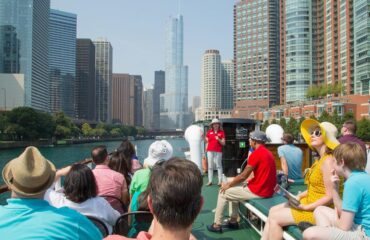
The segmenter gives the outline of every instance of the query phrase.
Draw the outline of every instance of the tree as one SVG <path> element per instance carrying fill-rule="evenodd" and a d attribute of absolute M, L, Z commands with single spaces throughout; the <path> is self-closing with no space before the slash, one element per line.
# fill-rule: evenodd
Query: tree
<path fill-rule="evenodd" d="M 329 115 L 327 111 L 324 110 L 321 114 L 318 119 L 319 122 L 332 122 L 331 116 Z"/>
<path fill-rule="evenodd" d="M 272 124 L 278 124 L 277 120 L 275 119 L 273 119 L 271 123 Z"/>
<path fill-rule="evenodd" d="M 265 120 L 261 127 L 261 128 L 262 131 L 266 131 L 266 129 L 269 125 L 269 124 L 268 120 Z"/>
<path fill-rule="evenodd" d="M 57 125 L 56 130 L 55 128 L 54 134 L 57 139 L 63 139 L 71 135 L 71 129 L 67 127 L 61 125 Z"/>
<path fill-rule="evenodd" d="M 332 116 L 331 117 L 332 122 L 331 120 L 331 122 L 336 126 L 338 130 L 340 130 L 342 126 L 343 122 L 342 118 L 339 116 L 337 110 L 335 109 Z"/>
<path fill-rule="evenodd" d="M 79 131 L 76 126 L 72 123 L 71 119 L 68 117 L 62 112 L 58 112 L 53 115 L 53 118 L 56 125 L 56 129 L 54 133 L 54 134 L 57 139 L 61 139 L 69 137 L 78 135 Z"/>
<path fill-rule="evenodd" d="M 287 124 L 287 132 L 288 132 L 292 133 L 295 138 L 299 137 L 298 136 L 299 129 L 298 128 L 298 124 L 296 120 L 292 117 L 291 116 Z"/>
<path fill-rule="evenodd" d="M 110 131 L 110 135 L 113 137 L 117 137 L 122 136 L 121 129 L 119 128 L 114 128 Z"/>
<path fill-rule="evenodd" d="M 354 119 L 354 115 L 353 112 L 346 112 L 343 117 L 343 122 L 347 121 L 348 120 L 353 120 Z"/>
<path fill-rule="evenodd" d="M 11 125 L 7 132 L 13 132 L 17 139 L 32 140 L 36 140 L 40 138 L 51 138 L 55 129 L 55 124 L 52 118 L 49 114 L 38 111 L 32 108 L 26 107 L 18 107 L 7 113 L 6 117 L 9 125 Z"/>
<path fill-rule="evenodd" d="M 142 136 L 145 135 L 146 129 L 143 127 L 136 127 L 137 132 L 137 136 L 138 135 Z"/>
<path fill-rule="evenodd" d="M 85 123 L 84 123 L 81 128 L 82 134 L 85 136 L 91 136 L 92 130 L 91 126 L 89 125 L 91 124 Z"/>
<path fill-rule="evenodd" d="M 369 141 L 370 139 L 370 120 L 366 119 L 367 118 L 362 118 L 361 120 L 357 122 L 357 130 L 356 135 L 360 138 L 365 141 Z"/>
<path fill-rule="evenodd" d="M 279 124 L 284 130 L 284 132 L 287 131 L 287 125 L 286 120 L 283 116 L 282 118 L 280 118 Z"/>

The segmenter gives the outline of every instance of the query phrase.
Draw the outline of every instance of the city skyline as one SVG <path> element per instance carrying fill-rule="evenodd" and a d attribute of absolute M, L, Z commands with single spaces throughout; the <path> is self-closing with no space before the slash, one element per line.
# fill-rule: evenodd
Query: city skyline
<path fill-rule="evenodd" d="M 200 72 L 202 55 L 206 49 L 212 48 L 219 49 L 224 59 L 232 59 L 233 53 L 233 18 L 232 14 L 234 1 L 223 1 L 216 4 L 210 0 L 198 1 L 192 0 L 182 1 L 178 7 L 178 1 L 162 0 L 160 4 L 150 1 L 124 1 L 112 0 L 109 5 L 99 1 L 89 1 L 89 11 L 80 11 L 86 8 L 86 3 L 79 1 L 74 2 L 70 1 L 51 0 L 51 8 L 69 12 L 77 14 L 77 37 L 95 39 L 99 37 L 105 37 L 111 43 L 114 50 L 113 73 L 124 73 L 142 75 L 144 87 L 148 87 L 154 84 L 154 70 L 164 70 L 165 60 L 165 31 L 166 21 L 169 16 L 175 16 L 180 12 L 186 20 L 184 24 L 184 63 L 189 66 L 189 104 L 193 96 L 200 95 Z M 110 12 L 97 20 L 97 16 L 103 12 Z"/>

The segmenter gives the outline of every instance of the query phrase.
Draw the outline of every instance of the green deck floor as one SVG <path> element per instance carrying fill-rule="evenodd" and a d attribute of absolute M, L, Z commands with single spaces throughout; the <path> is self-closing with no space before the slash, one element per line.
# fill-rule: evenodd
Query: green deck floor
<path fill-rule="evenodd" d="M 207 239 L 211 239 L 233 240 L 231 239 L 240 240 L 238 239 L 249 240 L 260 239 L 260 236 L 245 222 L 241 221 L 240 225 L 240 229 L 236 230 L 224 230 L 223 234 L 209 232 L 205 226 L 212 224 L 214 220 L 214 212 L 211 211 L 216 208 L 218 192 L 219 188 L 217 185 L 208 186 L 204 185 L 208 182 L 207 174 L 203 178 L 204 184 L 202 190 L 202 194 L 204 198 L 204 205 L 201 212 L 198 216 L 194 223 L 192 232 L 195 237 L 200 240 Z M 216 177 L 212 182 L 217 183 Z M 214 174 L 217 175 L 217 173 Z"/>

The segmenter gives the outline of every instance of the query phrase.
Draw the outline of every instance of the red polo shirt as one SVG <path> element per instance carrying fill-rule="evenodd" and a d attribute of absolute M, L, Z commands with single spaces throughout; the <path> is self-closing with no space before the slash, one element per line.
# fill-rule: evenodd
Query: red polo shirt
<path fill-rule="evenodd" d="M 218 130 L 216 134 L 213 129 L 209 129 L 206 135 L 206 136 L 208 139 L 207 151 L 217 152 L 221 152 L 222 154 L 222 146 L 219 142 L 215 137 L 218 136 L 219 139 L 221 139 L 225 138 L 225 134 L 223 130 Z"/>

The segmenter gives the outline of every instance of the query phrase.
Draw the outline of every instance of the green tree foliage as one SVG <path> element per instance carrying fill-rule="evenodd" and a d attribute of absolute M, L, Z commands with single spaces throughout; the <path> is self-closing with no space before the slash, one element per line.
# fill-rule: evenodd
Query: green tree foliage
<path fill-rule="evenodd" d="M 32 108 L 26 107 L 20 107 L 14 109 L 6 114 L 6 121 L 9 125 L 5 128 L 8 135 L 11 131 L 15 139 L 30 140 L 36 140 L 40 138 L 51 138 L 55 129 L 55 124 L 52 118 L 49 114 L 38 111 Z"/>
<path fill-rule="evenodd" d="M 71 120 L 70 118 L 66 116 L 63 112 L 58 112 L 53 115 L 53 119 L 56 125 L 56 130 L 55 128 L 54 136 L 58 139 L 62 139 L 67 138 L 72 136 L 76 136 L 78 135 L 80 131 Z"/>
<path fill-rule="evenodd" d="M 343 123 L 343 120 L 341 116 L 339 116 L 337 110 L 335 109 L 331 117 L 331 123 L 333 123 L 337 128 L 339 132 Z"/>
<path fill-rule="evenodd" d="M 137 132 L 137 136 L 138 135 L 142 136 L 145 135 L 146 131 L 144 127 L 136 127 Z"/>
<path fill-rule="evenodd" d="M 271 124 L 278 124 L 277 120 L 275 119 L 274 118 L 271 122 Z"/>
<path fill-rule="evenodd" d="M 92 129 L 90 125 L 91 124 L 85 123 L 83 124 L 82 125 L 81 130 L 83 135 L 86 136 L 91 136 L 92 132 Z"/>
<path fill-rule="evenodd" d="M 122 136 L 122 133 L 120 128 L 114 128 L 110 131 L 110 135 L 113 137 L 118 137 Z"/>
<path fill-rule="evenodd" d="M 319 122 L 326 122 L 324 121 L 328 122 L 332 122 L 331 116 L 330 116 L 328 112 L 324 110 L 321 114 L 318 119 Z"/>
<path fill-rule="evenodd" d="M 283 116 L 282 118 L 280 118 L 279 124 L 284 130 L 285 133 L 287 130 L 287 125 L 286 120 Z"/>
<path fill-rule="evenodd" d="M 343 122 L 347 121 L 348 120 L 353 120 L 354 119 L 354 115 L 353 112 L 346 112 L 343 117 Z"/>
<path fill-rule="evenodd" d="M 262 131 L 266 131 L 266 129 L 269 125 L 269 124 L 268 120 L 265 120 L 262 125 L 261 128 Z"/>
<path fill-rule="evenodd" d="M 356 135 L 360 138 L 365 141 L 370 141 L 370 120 L 363 118 L 361 120 L 357 122 L 357 130 Z"/>
<path fill-rule="evenodd" d="M 296 139 L 298 136 L 298 132 L 299 132 L 298 128 L 298 124 L 297 120 L 292 117 L 291 116 L 287 124 L 287 132 L 289 132 L 293 134 Z"/>

